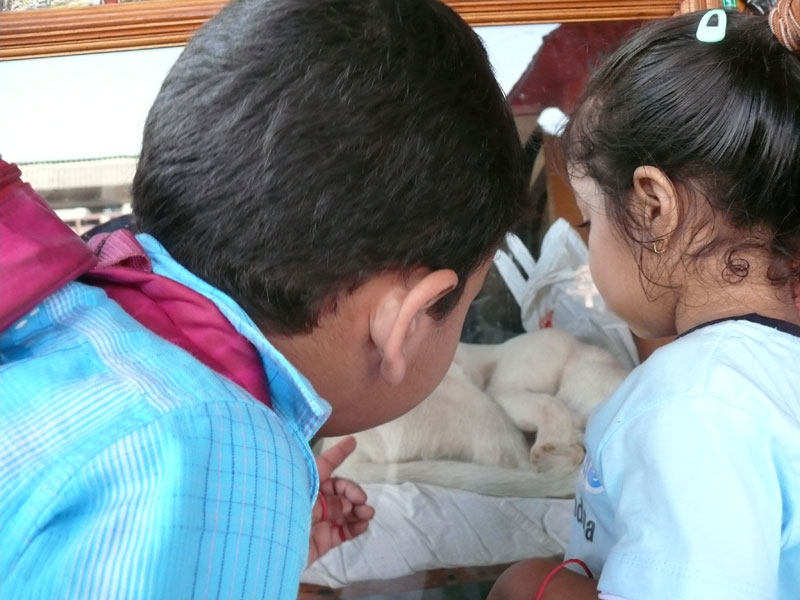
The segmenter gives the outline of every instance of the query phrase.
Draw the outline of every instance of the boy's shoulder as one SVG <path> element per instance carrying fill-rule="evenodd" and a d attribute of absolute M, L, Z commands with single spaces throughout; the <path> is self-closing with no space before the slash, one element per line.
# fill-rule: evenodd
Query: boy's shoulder
<path fill-rule="evenodd" d="M 217 395 L 216 400 L 249 398 L 233 384 L 175 345 L 153 333 L 129 315 L 100 289 L 74 281 L 53 294 L 0 335 L 0 353 L 3 370 L 7 373 L 2 386 L 10 396 L 24 391 L 28 400 L 41 391 L 86 389 L 101 394 L 136 395 L 157 413 L 191 405 Z M 62 392 L 58 394 L 68 400 L 69 395 Z"/>
<path fill-rule="evenodd" d="M 176 412 L 203 413 L 203 405 L 225 403 L 245 405 L 248 411 L 272 412 L 226 378 L 218 374 L 181 349 L 151 332 L 131 317 L 98 288 L 73 282 L 52 295 L 0 335 L 0 362 L 2 402 L 0 409 L 0 430 L 6 435 L 39 440 L 43 426 L 49 431 L 47 446 L 54 438 L 64 441 L 72 460 L 88 459 L 98 450 L 123 438 L 132 432 L 155 423 Z"/>
<path fill-rule="evenodd" d="M 138 549 L 134 556 L 125 556 L 121 572 L 130 572 L 180 548 L 179 565 L 163 569 L 160 562 L 153 567 L 161 581 L 185 590 L 194 583 L 193 557 L 209 555 L 202 560 L 214 564 L 228 551 L 227 540 L 247 539 L 266 552 L 273 548 L 267 536 L 253 541 L 236 523 L 253 523 L 275 512 L 306 518 L 315 488 L 313 458 L 293 426 L 233 383 L 136 322 L 98 288 L 72 282 L 48 298 L 0 335 L 0 537 L 0 574 L 12 589 L 23 585 L 28 563 L 46 559 L 51 572 L 58 571 L 59 560 L 71 562 L 70 553 L 91 552 L 94 543 L 125 540 Z M 275 552 L 276 565 L 300 565 L 307 552 L 307 526 L 302 519 L 280 538 L 281 550 Z M 221 511 L 228 504 L 243 515 L 241 521 L 212 526 L 202 521 L 210 505 Z M 36 566 L 43 587 L 59 579 Z M 52 545 L 48 538 L 70 534 L 72 545 Z M 117 527 L 143 515 L 144 529 Z M 157 538 L 135 537 L 148 527 L 160 532 Z M 219 550 L 201 543 L 217 535 Z M 216 583 L 217 571 L 200 579 Z M 254 551 L 251 567 L 260 554 Z M 158 512 L 145 507 L 159 505 Z M 115 528 L 102 528 L 112 521 Z"/>

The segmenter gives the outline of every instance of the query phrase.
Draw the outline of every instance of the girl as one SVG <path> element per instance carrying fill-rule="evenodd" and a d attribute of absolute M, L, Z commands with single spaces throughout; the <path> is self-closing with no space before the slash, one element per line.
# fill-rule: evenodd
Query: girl
<path fill-rule="evenodd" d="M 489 598 L 596 598 L 642 600 L 790 599 L 800 591 L 800 163 L 800 0 L 781 0 L 769 19 L 719 11 L 695 13 L 658 23 L 634 36 L 595 74 L 564 135 L 571 182 L 589 230 L 590 266 L 595 282 L 608 303 L 641 337 L 679 336 L 635 370 L 612 397 L 593 414 L 586 435 L 587 455 L 576 495 L 573 528 L 567 559 L 579 559 L 598 580 L 537 560 L 514 565 L 496 584 Z"/>

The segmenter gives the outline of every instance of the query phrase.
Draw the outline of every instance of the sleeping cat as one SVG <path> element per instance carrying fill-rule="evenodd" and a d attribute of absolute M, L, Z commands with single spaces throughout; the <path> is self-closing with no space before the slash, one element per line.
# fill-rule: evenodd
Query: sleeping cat
<path fill-rule="evenodd" d="M 410 481 L 463 489 L 489 495 L 526 497 L 571 495 L 574 491 L 577 469 L 583 457 L 582 436 L 590 411 L 614 391 L 627 373 L 606 350 L 580 343 L 564 331 L 546 329 L 519 335 L 501 344 L 459 344 L 454 361 L 444 379 L 431 395 L 413 410 L 395 420 L 356 434 L 358 448 L 335 473 L 362 483 L 397 483 Z M 323 449 L 335 443 L 337 437 L 323 440 Z M 535 432 L 535 440 L 532 445 L 528 440 Z"/>

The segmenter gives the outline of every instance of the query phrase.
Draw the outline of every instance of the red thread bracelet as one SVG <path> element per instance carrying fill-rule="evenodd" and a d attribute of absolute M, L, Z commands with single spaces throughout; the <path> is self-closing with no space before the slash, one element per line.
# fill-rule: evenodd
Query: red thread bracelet
<path fill-rule="evenodd" d="M 320 521 L 324 521 L 327 520 L 327 515 L 328 511 L 327 506 L 327 502 L 324 495 L 320 492 L 319 497 L 320 502 L 322 509 L 322 514 L 320 520 Z"/>
<path fill-rule="evenodd" d="M 551 570 L 545 578 L 539 588 L 535 597 L 535 600 L 543 600 L 545 589 L 551 580 L 561 569 L 570 564 L 575 564 L 579 565 L 590 579 L 594 578 L 588 566 L 581 559 L 569 559 L 561 563 Z"/>
<path fill-rule="evenodd" d="M 320 522 L 327 520 L 328 512 L 326 497 L 321 493 L 318 495 L 322 510 L 322 514 L 320 520 Z M 339 536 L 342 542 L 347 541 L 347 536 L 345 532 L 344 526 L 338 523 L 333 522 L 332 524 L 337 528 Z"/>

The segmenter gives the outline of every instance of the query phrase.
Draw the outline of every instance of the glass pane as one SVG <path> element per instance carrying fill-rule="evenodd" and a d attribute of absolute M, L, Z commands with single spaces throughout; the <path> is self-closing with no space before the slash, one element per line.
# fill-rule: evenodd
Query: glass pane
<path fill-rule="evenodd" d="M 556 557 L 563 553 L 573 512 L 572 481 L 563 471 L 577 468 L 582 457 L 580 425 L 565 432 L 566 439 L 555 453 L 530 456 L 537 439 L 538 415 L 532 413 L 524 430 L 487 391 L 489 375 L 468 380 L 478 393 L 477 405 L 483 414 L 466 428 L 458 414 L 424 422 L 425 434 L 396 438 L 376 436 L 374 443 L 396 443 L 418 459 L 452 461 L 437 480 L 435 468 L 398 480 L 399 464 L 386 463 L 382 472 L 364 484 L 378 513 L 369 533 L 331 552 L 305 572 L 301 598 L 317 597 L 326 587 L 341 588 L 338 597 L 425 598 L 484 598 L 493 580 L 508 563 L 532 556 Z M 25 177 L 79 234 L 130 211 L 130 186 L 146 113 L 179 48 L 164 49 L 75 56 L 0 63 L 0 80 L 11 83 L 0 88 L 0 104 L 16 108 L 0 115 L 0 132 L 5 160 L 19 163 Z M 537 216 L 514 230 L 534 261 L 540 257 L 543 235 L 558 217 L 577 225 L 573 201 L 553 159 L 558 149 L 537 124 L 543 109 L 556 107 L 567 114 L 580 93 L 594 64 L 638 22 L 587 23 L 478 28 L 516 117 L 521 141 L 528 151 L 532 195 L 539 208 Z M 530 329 L 531 316 L 523 313 L 506 277 L 494 266 L 483 290 L 470 309 L 462 336 L 465 353 L 491 370 L 494 350 Z M 494 479 L 458 479 L 457 465 L 481 462 Z M 450 438 L 468 441 L 465 448 L 441 446 L 438 455 L 421 452 L 424 440 Z M 57 4 L 22 0 L 2 0 L 4 10 L 19 10 Z M 527 464 L 517 464 L 508 456 L 521 448 Z M 447 397 L 447 381 L 434 393 Z M 569 419 L 571 407 L 556 406 Z M 503 481 L 494 489 L 488 488 L 495 479 Z M 362 436 L 362 448 L 371 443 Z"/>

